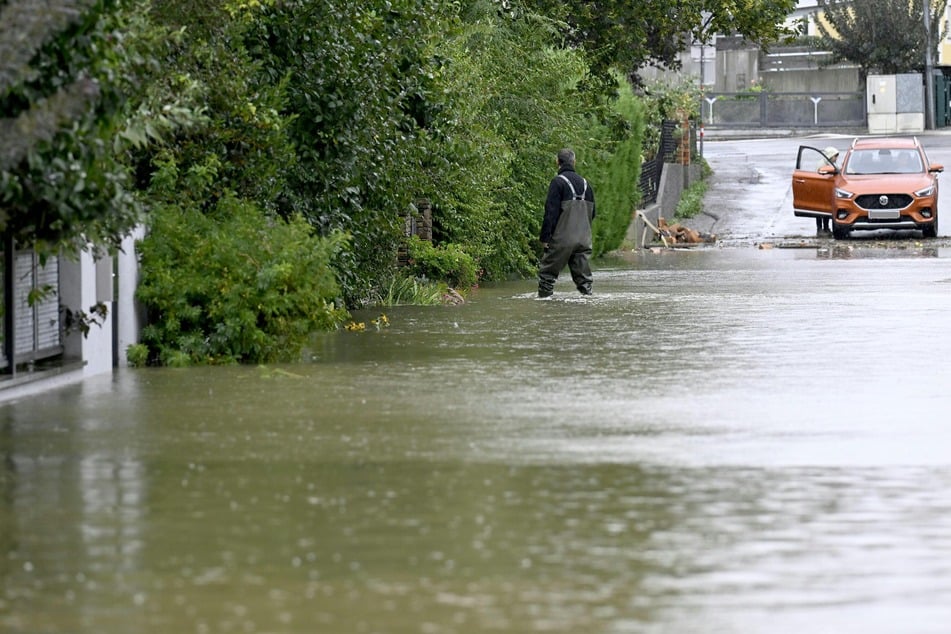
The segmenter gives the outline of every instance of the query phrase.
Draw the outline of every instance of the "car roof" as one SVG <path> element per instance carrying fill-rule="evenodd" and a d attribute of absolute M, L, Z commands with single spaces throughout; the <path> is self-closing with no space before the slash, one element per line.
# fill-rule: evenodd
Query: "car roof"
<path fill-rule="evenodd" d="M 919 143 L 917 137 L 873 137 L 871 138 L 857 138 L 853 140 L 852 149 L 892 149 L 915 148 L 919 147 Z"/>

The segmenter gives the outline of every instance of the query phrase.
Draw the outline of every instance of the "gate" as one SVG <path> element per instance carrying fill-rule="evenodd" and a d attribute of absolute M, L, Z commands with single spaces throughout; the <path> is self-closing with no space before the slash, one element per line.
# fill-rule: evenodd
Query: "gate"
<path fill-rule="evenodd" d="M 940 70 L 936 70 L 933 75 L 934 83 L 935 119 L 935 124 L 936 128 L 942 128 L 951 125 L 951 78 Z"/>

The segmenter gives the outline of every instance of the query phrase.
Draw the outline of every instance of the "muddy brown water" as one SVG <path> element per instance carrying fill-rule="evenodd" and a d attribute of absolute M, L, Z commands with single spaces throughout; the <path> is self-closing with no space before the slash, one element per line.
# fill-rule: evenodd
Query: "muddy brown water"
<path fill-rule="evenodd" d="M 554 300 L 535 300 L 531 281 L 485 286 L 462 307 L 386 308 L 390 327 L 373 328 L 374 311 L 356 315 L 369 329 L 320 336 L 305 363 L 284 366 L 129 370 L 0 406 L 0 631 L 14 633 L 316 632 L 363 633 L 585 632 L 786 634 L 796 632 L 939 633 L 951 623 L 951 348 L 951 270 L 947 251 L 911 243 L 885 250 L 779 249 L 712 249 L 641 255 L 599 264 L 594 298 L 578 298 L 561 279 Z"/>

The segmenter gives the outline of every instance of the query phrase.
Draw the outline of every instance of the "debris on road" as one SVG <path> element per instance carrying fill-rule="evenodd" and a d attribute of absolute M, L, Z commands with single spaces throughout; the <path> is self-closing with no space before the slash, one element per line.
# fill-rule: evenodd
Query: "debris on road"
<path fill-rule="evenodd" d="M 637 214 L 644 224 L 644 229 L 641 244 L 647 245 L 646 239 L 648 231 L 652 231 L 656 239 L 660 240 L 666 248 L 676 246 L 691 245 L 709 243 L 715 243 L 717 239 L 716 235 L 707 234 L 690 228 L 678 223 L 668 224 L 665 218 L 660 217 L 656 226 L 639 210 Z"/>
<path fill-rule="evenodd" d="M 716 235 L 705 234 L 678 223 L 672 224 L 668 224 L 665 218 L 660 217 L 658 221 L 657 232 L 662 238 L 665 238 L 665 245 L 668 241 L 677 244 L 693 244 L 712 243 L 716 242 Z"/>

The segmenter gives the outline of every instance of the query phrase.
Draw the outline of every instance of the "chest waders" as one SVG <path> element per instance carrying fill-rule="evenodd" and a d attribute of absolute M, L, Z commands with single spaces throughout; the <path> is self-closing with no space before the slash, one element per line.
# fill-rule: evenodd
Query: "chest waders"
<path fill-rule="evenodd" d="M 541 298 L 553 294 L 555 280 L 567 264 L 577 290 L 583 294 L 592 294 L 592 276 L 589 263 L 592 247 L 591 223 L 593 214 L 593 203 L 584 199 L 588 186 L 587 181 L 583 179 L 584 188 L 579 195 L 568 178 L 560 173 L 559 178 L 564 179 L 571 191 L 571 199 L 562 201 L 560 214 L 550 242 L 542 257 L 539 267 L 539 279 L 538 292 Z"/>

